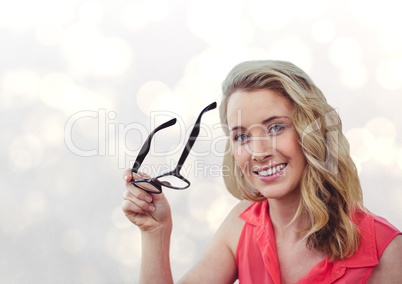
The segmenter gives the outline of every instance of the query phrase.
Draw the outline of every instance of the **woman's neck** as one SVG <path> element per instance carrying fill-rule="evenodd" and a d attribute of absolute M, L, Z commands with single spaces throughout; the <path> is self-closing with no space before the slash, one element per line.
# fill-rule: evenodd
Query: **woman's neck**
<path fill-rule="evenodd" d="M 270 218 L 272 222 L 276 237 L 279 238 L 284 238 L 290 240 L 297 241 L 303 238 L 304 234 L 301 230 L 306 224 L 306 220 L 301 216 L 296 220 L 292 221 L 297 211 L 299 204 L 300 198 L 296 198 L 289 200 L 269 200 L 269 210 Z"/>

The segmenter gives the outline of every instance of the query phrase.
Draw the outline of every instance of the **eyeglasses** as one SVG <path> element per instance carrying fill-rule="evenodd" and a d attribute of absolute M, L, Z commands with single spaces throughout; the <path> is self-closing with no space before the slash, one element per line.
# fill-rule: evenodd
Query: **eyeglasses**
<path fill-rule="evenodd" d="M 176 167 L 170 171 L 153 178 L 147 179 L 140 179 L 132 180 L 130 183 L 152 194 L 160 194 L 162 191 L 162 186 L 177 190 L 182 190 L 187 188 L 190 186 L 190 182 L 179 173 L 198 136 L 200 131 L 200 124 L 202 116 L 205 112 L 216 108 L 217 105 L 215 101 L 202 110 L 197 119 Z M 163 129 L 171 126 L 175 124 L 178 119 L 174 118 L 164 123 L 153 130 L 148 137 L 141 148 L 132 168 L 132 173 L 137 173 L 143 161 L 149 152 L 152 139 L 155 133 Z M 150 184 L 154 187 L 146 186 Z"/>

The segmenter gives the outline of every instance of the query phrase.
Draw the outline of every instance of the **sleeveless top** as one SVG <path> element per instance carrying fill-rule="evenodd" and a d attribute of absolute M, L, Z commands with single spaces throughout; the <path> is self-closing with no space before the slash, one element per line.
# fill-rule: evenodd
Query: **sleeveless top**
<path fill-rule="evenodd" d="M 357 225 L 361 235 L 359 249 L 354 255 L 347 259 L 330 262 L 328 258 L 318 263 L 303 277 L 296 284 L 327 283 L 365 283 L 376 265 L 379 264 L 379 259 L 387 246 L 401 232 L 383 218 L 368 212 L 359 213 Z M 278 260 L 275 237 L 270 217 L 268 213 L 268 200 L 262 202 L 254 203 L 239 215 L 245 222 L 238 244 L 236 252 L 236 262 L 238 269 L 238 278 L 240 284 L 264 283 L 265 284 L 281 284 L 280 270 Z"/>

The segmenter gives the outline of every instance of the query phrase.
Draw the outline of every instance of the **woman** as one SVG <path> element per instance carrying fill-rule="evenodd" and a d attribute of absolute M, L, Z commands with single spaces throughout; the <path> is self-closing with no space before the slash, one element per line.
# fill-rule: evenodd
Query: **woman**
<path fill-rule="evenodd" d="M 222 123 L 227 125 L 228 150 L 223 163 L 230 166 L 231 172 L 225 179 L 226 186 L 233 195 L 244 200 L 239 202 L 228 215 L 216 233 L 204 255 L 196 265 L 182 278 L 181 283 L 233 283 L 237 278 L 242 283 L 350 283 L 402 283 L 402 271 L 399 266 L 402 261 L 402 237 L 400 232 L 385 220 L 367 211 L 362 204 L 362 193 L 356 169 L 349 155 L 349 147 L 341 128 L 341 123 L 337 114 L 327 103 L 322 93 L 302 70 L 290 63 L 277 61 L 252 61 L 239 64 L 230 72 L 223 84 L 223 98 L 220 109 Z M 143 178 L 145 174 L 132 174 L 128 169 L 124 175 L 127 190 L 124 195 L 123 210 L 129 220 L 141 228 L 143 252 L 140 278 L 142 283 L 172 283 L 169 255 L 169 248 L 172 223 L 169 205 L 163 194 L 152 195 L 130 184 L 131 179 Z"/>

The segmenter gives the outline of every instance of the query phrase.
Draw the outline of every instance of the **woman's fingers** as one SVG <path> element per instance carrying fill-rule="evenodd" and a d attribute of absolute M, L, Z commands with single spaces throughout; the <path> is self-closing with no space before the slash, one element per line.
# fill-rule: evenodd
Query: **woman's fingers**
<path fill-rule="evenodd" d="M 150 197 L 146 192 L 145 195 L 138 193 L 136 197 L 131 191 L 127 190 L 123 193 L 124 206 L 123 207 L 124 212 L 125 211 L 132 211 L 136 213 L 144 214 L 146 212 L 152 212 L 155 210 L 155 206 L 152 203 L 152 197 Z M 138 188 L 134 192 L 139 192 L 144 191 Z M 144 199 L 140 197 L 145 196 Z"/>
<path fill-rule="evenodd" d="M 135 188 L 139 188 L 139 186 L 142 190 L 140 191 L 136 190 L 138 191 L 131 190 L 128 188 L 134 195 L 140 199 L 143 199 L 147 201 L 147 202 L 151 202 L 153 198 L 152 199 L 152 195 L 149 193 L 160 193 L 160 188 L 156 188 L 155 186 L 150 183 L 146 182 L 142 182 L 140 183 L 134 184 Z M 144 173 L 138 172 L 140 173 L 125 172 L 124 177 L 125 182 L 126 180 L 126 185 L 130 183 L 131 183 L 132 180 L 136 180 L 140 179 L 145 180 L 151 179 L 152 178 L 148 175 Z M 139 196 L 139 195 L 143 195 L 144 196 Z M 138 185 L 141 184 L 141 186 Z"/>
<path fill-rule="evenodd" d="M 127 212 L 131 211 L 136 213 L 143 214 L 146 212 L 151 212 L 155 211 L 155 205 L 151 203 L 153 202 L 153 198 L 151 194 L 140 188 L 130 183 L 132 180 L 145 179 L 149 178 L 149 176 L 145 174 L 141 173 L 132 173 L 130 169 L 128 169 L 123 173 L 123 177 L 126 183 L 126 188 L 127 190 L 123 193 L 123 197 L 124 201 L 122 206 L 124 211 Z M 151 190 L 153 186 L 149 184 L 149 185 L 145 184 L 145 186 L 148 186 Z"/>
<path fill-rule="evenodd" d="M 123 178 L 125 182 L 126 189 L 123 194 L 122 209 L 125 215 L 131 222 L 139 227 L 143 231 L 150 231 L 159 228 L 165 227 L 171 229 L 172 224 L 170 207 L 163 193 L 159 194 L 152 194 L 142 189 L 131 183 L 133 180 L 142 179 L 150 179 L 150 176 L 140 173 L 132 173 L 130 169 L 126 169 L 123 174 Z M 151 183 L 144 182 L 144 187 L 154 188 Z"/>
<path fill-rule="evenodd" d="M 153 201 L 153 198 L 151 194 L 135 185 L 135 184 L 128 183 L 127 185 L 126 183 L 126 187 L 129 192 L 138 199 L 150 203 Z M 141 178 L 136 174 L 133 174 L 134 180 Z M 149 185 L 145 184 L 144 187 L 149 187 L 151 191 L 152 185 Z"/>

